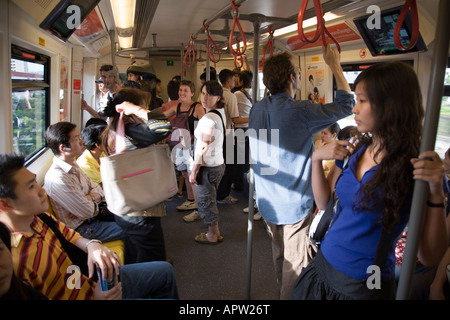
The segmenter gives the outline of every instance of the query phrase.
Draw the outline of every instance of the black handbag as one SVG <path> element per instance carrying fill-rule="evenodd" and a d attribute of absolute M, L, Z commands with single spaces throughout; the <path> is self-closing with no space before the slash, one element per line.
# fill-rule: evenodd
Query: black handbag
<path fill-rule="evenodd" d="M 333 192 L 328 203 L 326 208 L 319 222 L 312 238 L 316 244 L 316 245 L 319 249 L 321 243 L 327 232 L 330 226 L 333 217 L 337 207 L 339 204 L 339 199 L 336 197 L 334 192 Z"/>

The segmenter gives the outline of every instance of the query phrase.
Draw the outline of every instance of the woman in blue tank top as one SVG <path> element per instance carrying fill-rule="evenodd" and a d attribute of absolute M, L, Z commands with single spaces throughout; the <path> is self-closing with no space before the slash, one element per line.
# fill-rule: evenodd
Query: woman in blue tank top
<path fill-rule="evenodd" d="M 312 158 L 312 182 L 315 200 L 319 209 L 325 209 L 334 186 L 339 202 L 332 223 L 317 255 L 299 277 L 291 297 L 295 299 L 389 299 L 395 296 L 394 265 L 394 251 L 396 240 L 408 222 L 414 182 L 419 179 L 429 182 L 429 190 L 425 226 L 419 249 L 419 260 L 426 265 L 437 264 L 448 246 L 448 240 L 443 202 L 443 168 L 441 159 L 433 150 L 419 154 L 423 115 L 422 97 L 417 77 L 412 68 L 400 61 L 377 64 L 363 71 L 355 81 L 357 102 L 353 110 L 358 132 L 358 142 L 353 144 L 348 141 L 336 141 L 316 150 Z M 381 260 L 379 271 L 381 288 L 373 289 L 366 281 L 371 274 L 380 237 L 383 230 L 388 236 L 385 262 Z M 322 160 L 339 159 L 345 161 L 336 161 L 335 173 L 325 178 L 321 165 Z M 351 149 L 355 150 L 348 160 Z"/>

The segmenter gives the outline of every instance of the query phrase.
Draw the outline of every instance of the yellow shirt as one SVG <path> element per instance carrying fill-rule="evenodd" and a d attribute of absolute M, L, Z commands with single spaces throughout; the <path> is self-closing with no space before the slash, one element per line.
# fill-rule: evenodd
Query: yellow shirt
<path fill-rule="evenodd" d="M 83 154 L 76 160 L 77 163 L 80 167 L 92 181 L 100 185 L 100 187 L 102 183 L 100 171 L 100 165 L 95 158 L 94 158 L 89 150 L 85 150 Z M 105 156 L 103 153 L 102 157 Z"/>
<path fill-rule="evenodd" d="M 12 246 L 12 254 L 15 274 L 20 280 L 34 288 L 53 300 L 89 300 L 93 298 L 96 283 L 89 279 L 80 272 L 80 282 L 78 287 L 74 280 L 70 286 L 70 282 L 74 279 L 73 263 L 68 256 L 54 232 L 44 224 L 42 220 L 36 216 L 32 222 L 31 227 L 34 232 L 30 233 L 25 233 L 15 232 L 11 234 Z M 74 244 L 81 236 L 75 231 L 67 227 L 61 222 L 57 222 L 58 228 L 68 241 Z"/>

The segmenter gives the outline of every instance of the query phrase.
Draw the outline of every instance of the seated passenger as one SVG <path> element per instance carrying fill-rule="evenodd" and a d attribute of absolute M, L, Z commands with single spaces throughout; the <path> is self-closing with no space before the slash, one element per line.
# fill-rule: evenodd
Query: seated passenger
<path fill-rule="evenodd" d="M 4 224 L 0 222 L 0 300 L 48 300 L 48 298 L 38 291 L 19 280 L 14 273 L 11 249 L 11 237 L 10 232 Z"/>
<path fill-rule="evenodd" d="M 75 161 L 75 158 L 80 156 L 83 152 L 83 142 L 77 129 L 75 124 L 67 122 L 59 122 L 48 127 L 45 133 L 45 138 L 54 155 L 53 163 L 45 175 L 44 184 L 44 188 L 48 195 L 55 215 L 57 219 L 65 223 L 68 227 L 73 229 L 80 233 L 83 237 L 91 239 L 95 238 L 105 242 L 122 239 L 123 235 L 121 228 L 113 221 L 101 221 L 98 216 L 98 206 L 104 199 L 104 194 L 102 189 L 99 185 L 95 183 L 83 172 Z"/>
<path fill-rule="evenodd" d="M 106 129 L 106 125 L 91 125 L 83 129 L 81 133 L 81 138 L 84 143 L 85 150 L 81 156 L 75 160 L 80 167 L 92 181 L 96 183 L 100 186 L 102 186 L 101 176 L 100 171 L 100 158 L 104 155 L 101 137 L 102 132 Z"/>
<path fill-rule="evenodd" d="M 12 232 L 12 254 L 15 273 L 19 279 L 42 293 L 52 300 L 133 299 L 178 299 L 178 291 L 172 266 L 166 262 L 150 262 L 120 266 L 120 260 L 116 253 L 96 241 L 90 241 L 58 221 L 52 220 L 48 214 L 44 213 L 48 208 L 44 189 L 37 184 L 35 175 L 24 167 L 24 157 L 13 154 L 0 155 L 0 221 L 6 225 Z M 113 280 L 113 271 L 120 276 L 120 281 L 114 287 L 107 291 L 102 291 L 100 281 L 94 281 L 95 265 L 100 267 L 104 279 Z M 83 253 L 86 263 L 87 275 L 73 272 L 74 265 L 80 265 L 82 258 L 74 259 L 73 251 L 76 250 L 79 258 Z M 45 223 L 49 219 L 56 223 L 53 227 Z"/>

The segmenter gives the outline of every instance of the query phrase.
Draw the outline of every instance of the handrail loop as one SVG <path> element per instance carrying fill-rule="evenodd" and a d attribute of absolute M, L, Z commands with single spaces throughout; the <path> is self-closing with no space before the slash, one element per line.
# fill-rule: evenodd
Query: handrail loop
<path fill-rule="evenodd" d="M 244 62 L 243 59 L 243 55 L 237 54 L 238 55 L 234 55 L 234 64 L 235 68 L 240 70 L 243 66 Z M 236 52 L 240 53 L 240 45 L 237 39 L 238 38 L 235 38 L 236 44 Z"/>
<path fill-rule="evenodd" d="M 416 0 L 406 0 L 405 4 L 402 9 L 394 29 L 394 43 L 398 49 L 404 51 L 412 49 L 416 44 L 418 40 L 419 36 L 419 23 L 417 5 Z M 400 35 L 401 28 L 408 13 L 409 9 L 411 10 L 412 32 L 409 44 L 405 47 L 401 42 Z"/>
<path fill-rule="evenodd" d="M 244 64 L 243 55 L 237 55 L 235 56 L 234 57 L 234 65 L 237 70 L 241 70 L 241 68 L 242 68 Z"/>
<path fill-rule="evenodd" d="M 190 45 L 189 45 L 185 54 L 183 62 L 185 66 L 189 68 L 194 64 L 195 58 L 195 52 L 194 43 L 196 39 L 191 35 L 190 38 Z"/>
<path fill-rule="evenodd" d="M 207 35 L 207 54 L 210 60 L 215 64 L 219 62 L 221 57 L 221 55 L 220 51 L 218 47 L 214 41 L 211 37 L 209 30 L 209 25 L 208 28 L 205 24 L 206 19 L 205 21 L 202 22 L 202 25 L 205 30 L 205 32 Z M 218 54 L 218 60 L 214 55 L 214 49 Z M 212 51 L 211 49 L 212 47 Z"/>
<path fill-rule="evenodd" d="M 236 6 L 233 0 L 229 0 L 232 8 L 231 14 L 233 18 L 233 23 L 230 34 L 229 39 L 229 48 L 231 52 L 234 56 L 243 56 L 247 48 L 247 42 L 245 34 L 241 26 L 238 18 L 239 14 L 238 13 L 238 8 L 241 6 Z M 233 39 L 234 31 L 237 24 L 243 43 L 243 50 L 234 50 L 233 45 Z M 236 43 L 239 44 L 239 42 Z M 237 37 L 236 40 L 237 42 Z"/>
<path fill-rule="evenodd" d="M 273 35 L 275 30 L 272 31 L 270 27 L 271 26 L 268 26 L 268 30 L 269 34 L 268 41 L 264 49 L 262 56 L 262 65 L 264 65 L 266 53 L 267 53 L 268 48 L 270 48 L 270 56 L 274 55 L 273 54 L 273 40 L 274 36 Z"/>
<path fill-rule="evenodd" d="M 317 28 L 315 34 L 312 39 L 308 39 L 305 35 L 303 29 L 303 22 L 308 2 L 308 0 L 303 0 L 301 6 L 298 16 L 297 21 L 297 26 L 298 34 L 300 38 L 303 42 L 312 43 L 316 42 L 321 36 L 323 44 L 326 48 L 327 43 L 326 36 L 328 36 L 336 45 L 340 53 L 341 51 L 340 46 L 336 39 L 332 36 L 325 26 L 325 22 L 323 18 L 323 13 L 321 4 L 319 0 L 314 0 L 315 12 L 317 19 Z"/>

